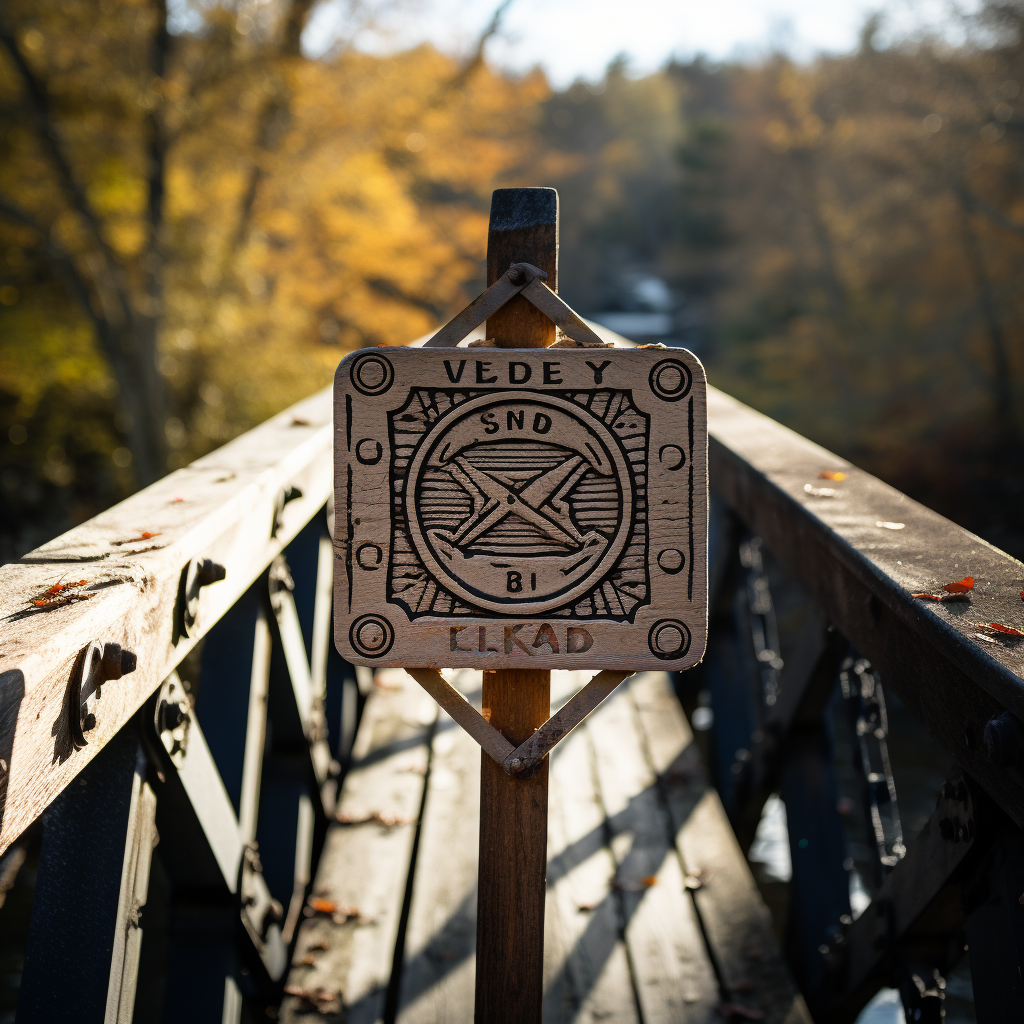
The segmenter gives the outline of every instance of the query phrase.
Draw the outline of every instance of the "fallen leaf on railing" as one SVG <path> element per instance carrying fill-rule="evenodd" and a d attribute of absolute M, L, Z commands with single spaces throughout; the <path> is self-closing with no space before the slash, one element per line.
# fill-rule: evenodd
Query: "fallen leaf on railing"
<path fill-rule="evenodd" d="M 763 1019 L 763 1013 L 759 1010 L 732 1003 L 722 1002 L 716 1005 L 715 1010 L 719 1015 L 727 1019 L 734 1018 L 738 1018 L 746 1020 L 759 1020 Z"/>
<path fill-rule="evenodd" d="M 1000 623 L 992 622 L 987 623 L 975 623 L 976 626 L 984 632 L 993 635 L 997 635 L 1000 639 L 1015 640 L 1024 639 L 1024 631 Z"/>
<path fill-rule="evenodd" d="M 34 599 L 32 602 L 38 611 L 47 611 L 69 605 L 74 602 L 87 600 L 92 598 L 94 594 L 79 593 L 74 594 L 68 594 L 52 600 L 48 600 Z M 30 614 L 32 610 L 28 610 L 25 614 Z"/>
<path fill-rule="evenodd" d="M 1024 590 L 1023 590 L 1021 591 L 1020 592 L 1020 596 L 1023 603 L 1024 601 Z"/>
<path fill-rule="evenodd" d="M 947 593 L 954 594 L 965 593 L 973 589 L 975 583 L 974 578 L 970 576 L 966 576 L 961 580 L 943 585 L 943 588 Z"/>
<path fill-rule="evenodd" d="M 900 522 L 876 521 L 874 525 L 878 528 L 883 528 L 891 530 L 900 530 L 905 528 L 905 524 Z"/>
<path fill-rule="evenodd" d="M 968 576 L 960 580 L 943 585 L 942 589 L 945 593 L 939 594 L 922 592 L 911 594 L 915 598 L 947 603 L 966 602 L 970 600 L 970 591 L 974 588 L 974 577 Z"/>
<path fill-rule="evenodd" d="M 83 579 L 79 581 L 65 584 L 63 581 L 65 577 L 63 575 L 60 580 L 48 588 L 37 598 L 31 599 L 31 603 L 39 607 L 44 607 L 52 603 L 62 594 L 69 590 L 81 587 L 86 585 L 88 581 Z"/>
<path fill-rule="evenodd" d="M 155 537 L 162 536 L 160 532 L 143 531 L 138 537 L 112 542 L 114 546 L 121 546 L 128 544 L 136 543 L 152 539 Z"/>
<path fill-rule="evenodd" d="M 824 471 L 819 474 L 820 479 L 826 479 L 838 482 L 846 479 L 846 473 L 839 471 Z"/>
<path fill-rule="evenodd" d="M 840 492 L 834 488 L 816 487 L 810 484 L 804 484 L 804 491 L 812 496 L 830 498 L 837 496 Z"/>
<path fill-rule="evenodd" d="M 337 905 L 332 901 L 319 897 L 309 897 L 308 906 L 314 913 L 333 914 L 337 909 Z"/>

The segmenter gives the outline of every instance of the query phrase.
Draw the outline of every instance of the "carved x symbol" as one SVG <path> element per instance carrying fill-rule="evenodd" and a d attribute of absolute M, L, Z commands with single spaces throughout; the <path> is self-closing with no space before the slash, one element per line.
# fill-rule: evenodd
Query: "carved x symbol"
<path fill-rule="evenodd" d="M 487 473 L 472 466 L 464 456 L 457 456 L 447 468 L 448 472 L 474 497 L 474 513 L 460 527 L 451 540 L 457 544 L 468 544 L 512 514 L 518 515 L 553 539 L 580 547 L 586 542 L 572 523 L 566 504 L 560 500 L 586 471 L 589 466 L 581 456 L 576 455 L 536 478 L 517 493 Z"/>

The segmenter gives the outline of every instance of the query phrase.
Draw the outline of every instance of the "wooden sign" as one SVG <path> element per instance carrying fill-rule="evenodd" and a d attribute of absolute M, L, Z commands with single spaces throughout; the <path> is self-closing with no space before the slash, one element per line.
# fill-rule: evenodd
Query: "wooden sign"
<path fill-rule="evenodd" d="M 335 382 L 335 633 L 340 652 L 353 663 L 377 666 L 586 669 L 683 669 L 700 661 L 705 647 L 707 615 L 707 452 L 705 376 L 700 362 L 687 350 L 658 348 L 381 348 L 354 352 L 340 363 Z"/>

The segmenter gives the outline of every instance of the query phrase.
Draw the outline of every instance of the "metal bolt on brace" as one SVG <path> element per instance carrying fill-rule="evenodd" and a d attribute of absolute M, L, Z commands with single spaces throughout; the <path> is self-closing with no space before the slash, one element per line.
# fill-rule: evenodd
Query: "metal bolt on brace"
<path fill-rule="evenodd" d="M 137 669 L 137 657 L 135 653 L 122 647 L 116 643 L 101 644 L 94 640 L 80 653 L 73 673 L 69 705 L 69 731 L 75 749 L 82 749 L 87 743 L 86 734 L 96 728 L 97 722 L 98 703 L 101 697 L 103 682 L 116 680 Z"/>
<path fill-rule="evenodd" d="M 199 607 L 200 592 L 202 588 L 226 578 L 226 567 L 208 558 L 190 560 L 182 574 L 180 599 L 181 615 L 181 632 L 186 636 L 191 636 L 195 630 Z"/>

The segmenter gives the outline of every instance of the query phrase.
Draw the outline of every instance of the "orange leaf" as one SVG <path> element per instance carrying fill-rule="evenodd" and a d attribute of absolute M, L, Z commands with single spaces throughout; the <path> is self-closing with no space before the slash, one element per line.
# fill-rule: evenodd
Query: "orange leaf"
<path fill-rule="evenodd" d="M 997 632 L 1018 637 L 1024 637 L 1024 632 L 1013 627 L 994 622 L 979 624 Z"/>
<path fill-rule="evenodd" d="M 912 594 L 912 597 L 920 599 L 923 599 L 935 601 L 940 601 L 941 599 L 937 596 L 930 593 L 916 593 Z"/>
<path fill-rule="evenodd" d="M 1021 600 L 1024 601 L 1024 591 L 1023 589 L 1020 593 Z"/>
<path fill-rule="evenodd" d="M 948 593 L 965 593 L 971 590 L 974 585 L 974 578 L 970 576 L 966 576 L 962 580 L 945 584 L 942 588 Z"/>
<path fill-rule="evenodd" d="M 824 471 L 819 474 L 820 479 L 826 479 L 834 481 L 842 481 L 846 479 L 846 474 L 840 471 Z"/>
<path fill-rule="evenodd" d="M 337 905 L 332 901 L 318 897 L 311 897 L 308 902 L 309 906 L 314 912 L 328 914 L 333 914 L 337 909 Z"/>

